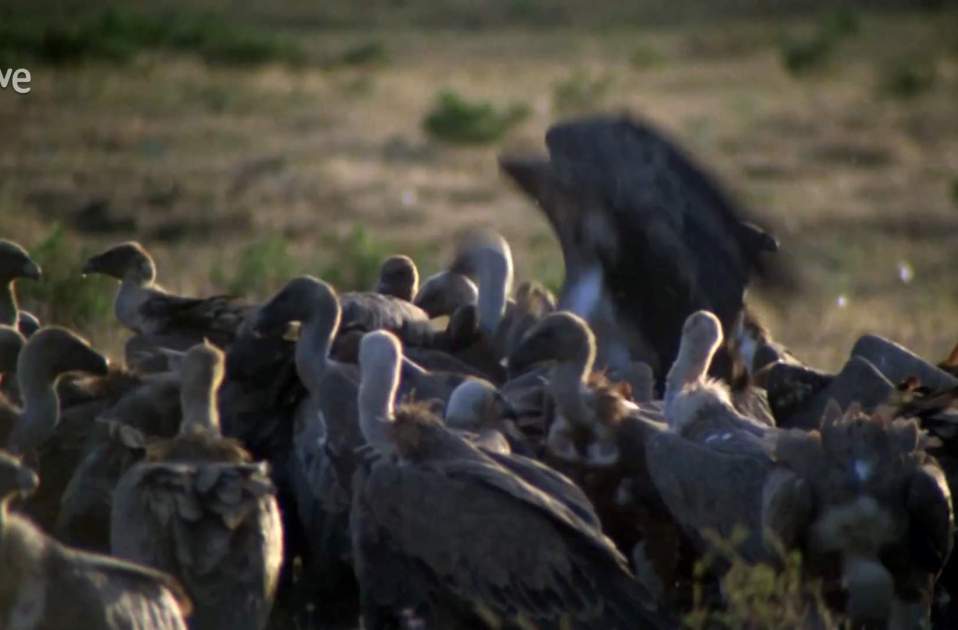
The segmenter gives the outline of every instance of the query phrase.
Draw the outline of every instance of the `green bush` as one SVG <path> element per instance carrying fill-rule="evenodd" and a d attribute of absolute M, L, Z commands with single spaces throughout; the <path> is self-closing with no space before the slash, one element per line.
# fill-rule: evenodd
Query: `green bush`
<path fill-rule="evenodd" d="M 182 10 L 156 14 L 143 13 L 118 6 L 111 6 L 101 10 L 68 16 L 12 15 L 0 22 L 0 61 L 21 61 L 15 57 L 23 56 L 54 64 L 62 64 L 98 61 L 126 62 L 147 49 L 177 50 L 195 54 L 209 62 L 244 65 L 273 61 L 299 64 L 304 58 L 303 50 L 292 41 L 268 32 L 236 24 L 221 15 L 194 13 Z"/>
<path fill-rule="evenodd" d="M 936 59 L 926 56 L 895 59 L 893 62 L 884 66 L 880 71 L 880 80 L 879 87 L 882 92 L 892 97 L 905 99 L 915 97 L 933 88 L 938 79 L 938 65 Z"/>
<path fill-rule="evenodd" d="M 469 102 L 452 90 L 444 90 L 437 95 L 434 106 L 424 119 L 422 125 L 424 130 L 431 136 L 442 141 L 457 144 L 480 144 L 493 142 L 499 140 L 510 130 L 528 116 L 529 108 L 522 104 L 514 104 L 505 108 L 498 108 L 487 102 Z"/>
<path fill-rule="evenodd" d="M 79 250 L 76 242 L 70 238 L 61 225 L 56 225 L 44 239 L 30 249 L 31 257 L 41 266 L 43 275 L 41 282 L 21 281 L 16 284 L 23 308 L 36 314 L 43 324 L 57 324 L 84 330 L 93 324 L 110 322 L 115 282 L 102 276 L 82 277 L 80 272 L 84 259 L 96 252 Z"/>
<path fill-rule="evenodd" d="M 246 245 L 241 251 L 238 259 L 228 273 L 221 264 L 214 265 L 210 275 L 213 283 L 224 288 L 230 294 L 240 296 L 264 296 L 301 271 L 301 266 L 289 250 L 289 243 L 282 235 L 274 234 L 260 239 Z"/>

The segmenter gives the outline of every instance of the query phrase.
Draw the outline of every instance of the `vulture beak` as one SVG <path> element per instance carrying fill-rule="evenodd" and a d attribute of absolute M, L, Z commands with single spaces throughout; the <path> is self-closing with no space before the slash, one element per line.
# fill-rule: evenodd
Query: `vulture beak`
<path fill-rule="evenodd" d="M 25 263 L 21 273 L 21 277 L 39 281 L 42 276 L 42 271 L 40 266 L 36 262 L 29 260 Z"/>
<path fill-rule="evenodd" d="M 32 470 L 26 467 L 22 467 L 18 472 L 17 480 L 18 482 L 18 487 L 21 498 L 26 498 L 32 495 L 39 487 L 39 479 L 36 473 Z"/>
<path fill-rule="evenodd" d="M 91 374 L 103 376 L 109 373 L 109 359 L 105 356 L 95 351 L 91 350 L 82 370 Z"/>
<path fill-rule="evenodd" d="M 86 261 L 83 266 L 81 272 L 84 276 L 96 273 L 100 273 L 100 267 L 99 263 L 100 256 L 94 256 Z"/>

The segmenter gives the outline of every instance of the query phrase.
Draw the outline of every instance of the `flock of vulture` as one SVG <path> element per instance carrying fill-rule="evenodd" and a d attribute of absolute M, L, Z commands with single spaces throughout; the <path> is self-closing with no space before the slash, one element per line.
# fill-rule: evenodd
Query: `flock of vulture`
<path fill-rule="evenodd" d="M 693 607 L 721 611 L 731 606 L 723 576 L 735 562 L 785 571 L 797 551 L 807 601 L 798 624 L 805 628 L 958 628 L 958 573 L 950 559 L 955 530 L 950 485 L 958 472 L 956 355 L 937 366 L 878 336 L 862 336 L 837 375 L 809 368 L 773 339 L 743 303 L 749 279 L 771 274 L 775 239 L 751 223 L 707 173 L 646 122 L 602 116 L 557 124 L 547 134 L 548 157 L 503 157 L 501 167 L 542 209 L 560 241 L 567 275 L 558 298 L 533 281 L 514 285 L 509 243 L 492 231 L 474 231 L 462 240 L 449 267 L 421 283 L 413 259 L 399 255 L 384 261 L 375 291 L 342 293 L 315 276 L 292 278 L 264 304 L 245 304 L 231 296 L 183 297 L 162 290 L 152 256 L 138 242 L 121 243 L 77 266 L 77 272 L 116 278 L 115 318 L 131 332 L 123 367 L 111 363 L 72 330 L 41 324 L 16 304 L 14 281 L 41 280 L 41 269 L 19 245 L 0 240 L 0 629 L 351 629 L 633 629 L 682 627 Z M 736 558 L 703 562 L 731 546 Z"/>

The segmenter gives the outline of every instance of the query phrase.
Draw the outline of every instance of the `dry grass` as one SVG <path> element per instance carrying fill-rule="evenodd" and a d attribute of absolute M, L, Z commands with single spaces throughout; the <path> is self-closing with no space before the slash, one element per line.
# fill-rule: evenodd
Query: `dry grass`
<path fill-rule="evenodd" d="M 514 243 L 520 275 L 559 281 L 558 250 L 543 219 L 498 173 L 495 156 L 504 149 L 540 149 L 545 128 L 556 118 L 554 87 L 573 76 L 608 78 L 596 106 L 645 114 L 676 135 L 777 229 L 786 256 L 800 269 L 806 288 L 799 296 L 753 296 L 776 334 L 811 363 L 834 369 L 863 331 L 882 333 L 934 358 L 947 352 L 958 337 L 958 291 L 949 271 L 958 240 L 958 211 L 951 191 L 958 169 L 958 50 L 953 42 L 958 25 L 955 14 L 863 16 L 859 33 L 843 43 L 824 72 L 798 80 L 783 70 L 777 45 L 783 33 L 807 27 L 806 23 L 758 20 L 661 28 L 424 30 L 404 27 L 333 30 L 301 18 L 302 3 L 288 2 L 297 11 L 293 34 L 316 62 L 295 68 L 280 64 L 241 68 L 207 65 L 196 57 L 144 52 L 127 65 L 33 66 L 33 92 L 26 96 L 0 91 L 0 233 L 32 245 L 44 239 L 56 221 L 65 226 L 77 251 L 136 236 L 157 252 L 163 283 L 183 292 L 208 292 L 236 279 L 228 272 L 248 245 L 272 236 L 285 240 L 283 269 L 322 271 L 351 264 L 349 243 L 357 224 L 365 227 L 364 254 L 404 250 L 419 256 L 429 270 L 442 261 L 455 233 L 475 225 L 494 225 Z M 481 147 L 453 148 L 428 139 L 420 127 L 438 92 L 445 88 L 501 106 L 525 102 L 531 115 L 501 142 Z M 881 90 L 882 71 L 901 55 L 935 56 L 936 83 L 910 99 L 894 99 Z M 378 46 L 376 64 L 328 64 L 364 46 Z M 106 325 L 85 332 L 115 349 L 117 335 Z M 907 284 L 899 277 L 901 264 L 913 272 Z M 106 202 L 106 212 L 90 211 L 95 201 Z M 655 63 L 635 63 L 636 54 Z M 257 294 L 269 290 L 252 281 Z"/>

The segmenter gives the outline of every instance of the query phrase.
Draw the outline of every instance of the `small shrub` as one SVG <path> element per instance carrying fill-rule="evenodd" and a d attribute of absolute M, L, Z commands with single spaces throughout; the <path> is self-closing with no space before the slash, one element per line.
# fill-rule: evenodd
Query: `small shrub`
<path fill-rule="evenodd" d="M 938 67 L 936 59 L 927 56 L 896 59 L 890 64 L 882 68 L 879 86 L 882 92 L 895 98 L 907 99 L 915 97 L 932 89 L 937 81 L 938 77 Z"/>
<path fill-rule="evenodd" d="M 230 294 L 242 296 L 258 295 L 262 296 L 275 289 L 299 271 L 299 266 L 295 258 L 290 252 L 287 240 L 282 235 L 270 235 L 244 246 L 231 272 L 227 273 L 220 264 L 215 266 L 211 272 L 211 279 L 216 285 L 224 287 Z"/>
<path fill-rule="evenodd" d="M 77 243 L 71 239 L 60 225 L 56 225 L 47 236 L 30 250 L 31 257 L 42 267 L 43 278 L 40 282 L 20 281 L 17 285 L 22 307 L 36 314 L 43 324 L 58 324 L 83 330 L 96 323 L 108 322 L 111 316 L 115 282 L 102 276 L 83 278 L 79 272 L 84 260 L 95 252 L 78 250 Z"/>
<path fill-rule="evenodd" d="M 593 77 L 583 71 L 577 71 L 567 78 L 553 85 L 553 105 L 556 111 L 564 115 L 584 113 L 600 108 L 606 97 L 611 86 L 611 79 L 608 75 Z"/>
<path fill-rule="evenodd" d="M 510 130 L 528 116 L 529 108 L 522 104 L 514 104 L 505 108 L 498 108 L 488 102 L 469 102 L 452 90 L 444 90 L 438 94 L 432 109 L 425 117 L 422 124 L 424 130 L 433 137 L 442 141 L 457 144 L 480 144 L 493 142 L 499 140 Z"/>

